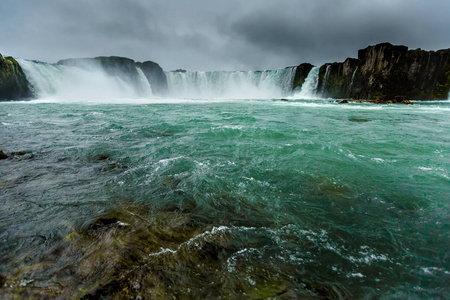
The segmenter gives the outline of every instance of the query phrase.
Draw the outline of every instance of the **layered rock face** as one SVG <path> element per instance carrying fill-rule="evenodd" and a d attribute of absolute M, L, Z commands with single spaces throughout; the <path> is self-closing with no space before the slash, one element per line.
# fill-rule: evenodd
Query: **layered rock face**
<path fill-rule="evenodd" d="M 400 101 L 407 99 L 423 100 L 438 99 L 448 99 L 450 84 L 450 49 L 436 51 L 410 50 L 404 46 L 394 46 L 388 43 L 384 43 L 362 49 L 358 53 L 358 59 L 349 58 L 342 63 L 334 63 L 322 65 L 319 72 L 318 92 L 324 97 L 337 98 L 369 99 L 385 101 L 387 100 Z"/>
<path fill-rule="evenodd" d="M 4 101 L 25 99 L 33 96 L 29 83 L 19 64 L 14 58 L 10 57 L 3 57 L 0 53 L 0 100 Z"/>

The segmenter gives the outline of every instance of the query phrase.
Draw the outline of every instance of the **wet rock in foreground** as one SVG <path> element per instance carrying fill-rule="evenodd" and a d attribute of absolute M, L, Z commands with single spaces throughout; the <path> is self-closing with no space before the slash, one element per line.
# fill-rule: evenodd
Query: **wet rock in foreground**
<path fill-rule="evenodd" d="M 262 262 L 246 262 L 230 269 L 230 259 L 232 255 L 247 250 L 237 246 L 227 227 L 215 227 L 197 223 L 191 215 L 177 211 L 166 211 L 151 213 L 143 207 L 129 206 L 107 213 L 88 223 L 80 225 L 79 229 L 67 235 L 41 259 L 29 264 L 12 274 L 2 274 L 1 280 L 4 284 L 0 288 L 0 294 L 7 298 L 72 299 L 76 298 L 89 299 L 201 299 L 216 298 L 239 299 L 296 299 L 300 296 L 304 299 L 340 299 L 349 297 L 346 291 L 310 283 L 303 277 L 302 290 L 294 287 L 290 274 L 276 273 Z"/>

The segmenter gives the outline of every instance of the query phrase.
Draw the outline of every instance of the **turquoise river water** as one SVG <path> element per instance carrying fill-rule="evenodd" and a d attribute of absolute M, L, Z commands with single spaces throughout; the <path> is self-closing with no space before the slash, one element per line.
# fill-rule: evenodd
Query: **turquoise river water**
<path fill-rule="evenodd" d="M 393 298 L 438 299 L 450 298 L 449 228 L 450 216 L 450 101 L 418 102 L 414 105 L 378 105 L 363 103 L 336 104 L 332 99 L 302 100 L 225 100 L 135 99 L 118 103 L 66 103 L 39 101 L 0 103 L 0 149 L 10 157 L 0 161 L 0 294 L 7 298 L 46 297 L 100 299 L 100 295 L 114 299 L 190 298 L 255 299 L 389 299 Z"/>

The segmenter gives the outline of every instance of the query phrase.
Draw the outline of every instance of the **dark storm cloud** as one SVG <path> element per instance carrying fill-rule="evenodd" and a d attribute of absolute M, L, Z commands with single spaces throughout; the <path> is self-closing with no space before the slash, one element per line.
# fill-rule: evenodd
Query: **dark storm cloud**
<path fill-rule="evenodd" d="M 208 0 L 174 1 L 163 0 L 152 1 L 136 0 L 132 1 L 106 0 L 53 1 L 1 0 L 0 11 L 4 12 L 0 21 L 0 53 L 27 58 L 48 61 L 55 61 L 62 58 L 107 55 L 127 56 L 136 60 L 152 60 L 157 62 L 165 69 L 184 68 L 191 69 L 258 69 L 282 67 L 307 62 L 318 64 L 330 61 L 340 61 L 357 55 L 357 50 L 371 44 L 387 41 L 396 44 L 404 44 L 412 48 L 437 49 L 450 47 L 450 21 L 446 14 L 450 11 L 450 4 L 443 0 L 422 1 L 416 0 L 376 0 L 372 1 L 354 0 L 317 0 L 313 1 L 283 0 L 212 1 Z"/>

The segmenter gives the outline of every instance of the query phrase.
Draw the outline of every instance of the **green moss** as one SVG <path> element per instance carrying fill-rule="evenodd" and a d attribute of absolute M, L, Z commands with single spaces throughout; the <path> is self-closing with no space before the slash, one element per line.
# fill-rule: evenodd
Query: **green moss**
<path fill-rule="evenodd" d="M 28 85 L 29 85 L 25 75 L 20 67 L 19 63 L 15 59 L 11 57 L 6 57 L 0 56 L 0 100 L 13 100 L 31 96 L 31 92 Z"/>
<path fill-rule="evenodd" d="M 435 98 L 438 99 L 447 99 L 450 89 L 450 71 L 447 71 L 445 74 L 445 81 L 437 82 L 435 88 L 436 92 L 435 93 Z"/>
<path fill-rule="evenodd" d="M 382 93 L 379 91 L 375 91 L 372 97 L 373 100 L 378 101 L 384 96 L 383 93 Z"/>
<path fill-rule="evenodd" d="M 404 100 L 400 103 L 404 104 L 411 105 L 415 104 L 411 101 L 409 100 L 408 100 Z"/>

